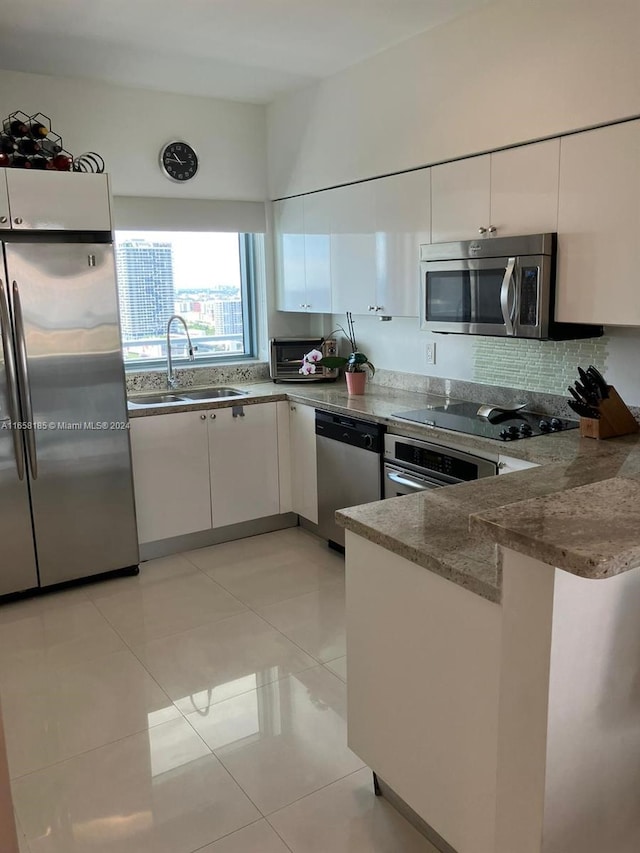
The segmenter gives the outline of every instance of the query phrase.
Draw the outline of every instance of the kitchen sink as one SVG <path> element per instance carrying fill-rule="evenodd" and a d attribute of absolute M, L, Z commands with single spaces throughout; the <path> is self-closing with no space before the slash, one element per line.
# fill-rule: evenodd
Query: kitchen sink
<path fill-rule="evenodd" d="M 184 402 L 183 398 L 174 394 L 145 394 L 138 396 L 133 400 L 128 401 L 130 405 L 137 406 L 144 406 L 171 403 L 179 403 Z"/>
<path fill-rule="evenodd" d="M 229 387 L 212 387 L 214 388 L 201 389 L 190 391 L 180 392 L 180 399 L 192 401 L 214 400 L 228 398 L 245 396 L 248 392 Z"/>
<path fill-rule="evenodd" d="M 171 393 L 141 394 L 136 396 L 128 401 L 130 406 L 137 407 L 165 404 L 178 404 L 188 402 L 228 399 L 245 396 L 248 392 L 229 387 L 212 387 L 212 388 L 178 391 Z"/>

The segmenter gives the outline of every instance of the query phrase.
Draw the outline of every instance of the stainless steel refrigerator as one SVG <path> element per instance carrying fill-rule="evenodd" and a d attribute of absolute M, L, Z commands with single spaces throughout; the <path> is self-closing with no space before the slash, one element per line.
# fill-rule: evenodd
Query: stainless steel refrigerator
<path fill-rule="evenodd" d="M 1 245 L 0 272 L 0 323 L 2 340 L 0 370 L 0 596 L 116 571 L 136 572 L 139 560 L 131 466 L 113 248 L 110 234 L 28 234 L 23 232 L 7 238 Z"/>

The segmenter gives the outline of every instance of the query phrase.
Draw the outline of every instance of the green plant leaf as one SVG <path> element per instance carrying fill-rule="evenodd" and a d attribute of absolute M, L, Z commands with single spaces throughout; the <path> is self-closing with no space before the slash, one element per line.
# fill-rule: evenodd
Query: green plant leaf
<path fill-rule="evenodd" d="M 346 365 L 349 359 L 341 356 L 326 356 L 319 360 L 316 364 L 330 369 L 334 369 L 342 367 Z"/>

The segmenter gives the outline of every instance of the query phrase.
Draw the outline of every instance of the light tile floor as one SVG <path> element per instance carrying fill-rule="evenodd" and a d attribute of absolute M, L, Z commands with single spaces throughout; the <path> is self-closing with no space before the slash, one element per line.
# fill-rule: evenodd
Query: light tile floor
<path fill-rule="evenodd" d="M 347 747 L 343 560 L 313 534 L 294 528 L 144 563 L 139 577 L 114 580 L 0 607 L 0 688 L 21 853 L 322 853 L 438 853 L 389 804 L 373 795 L 370 772 Z"/>

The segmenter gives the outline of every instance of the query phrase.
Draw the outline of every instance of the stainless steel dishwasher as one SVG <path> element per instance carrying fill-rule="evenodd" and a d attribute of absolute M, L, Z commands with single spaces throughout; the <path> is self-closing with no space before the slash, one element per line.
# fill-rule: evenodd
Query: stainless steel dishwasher
<path fill-rule="evenodd" d="M 382 425 L 323 411 L 316 411 L 316 434 L 318 501 L 318 531 L 321 536 L 326 537 L 330 545 L 344 549 L 345 531 L 335 523 L 335 510 L 380 500 L 382 496 L 382 457 L 384 433 L 385 429 Z"/>

